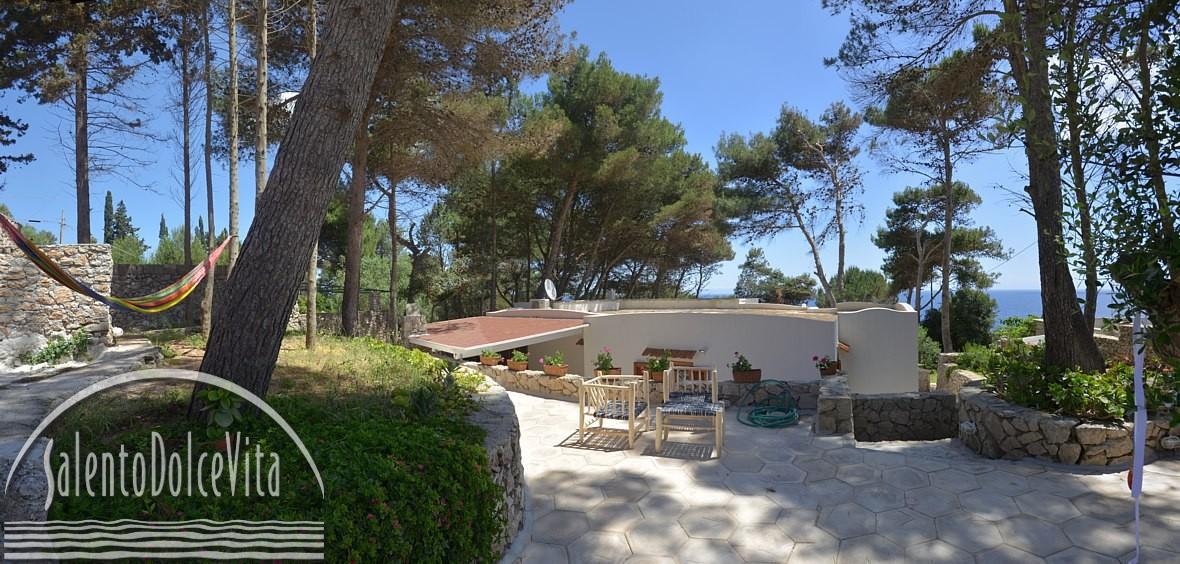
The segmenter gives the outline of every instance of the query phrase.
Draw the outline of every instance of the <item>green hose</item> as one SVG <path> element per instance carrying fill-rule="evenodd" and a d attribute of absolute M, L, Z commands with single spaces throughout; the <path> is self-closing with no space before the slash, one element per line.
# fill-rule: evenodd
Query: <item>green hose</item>
<path fill-rule="evenodd" d="M 781 428 L 797 424 L 799 419 L 796 403 L 790 392 L 786 382 L 775 380 L 765 380 L 757 383 L 748 390 L 737 403 L 742 404 L 748 398 L 753 400 L 760 389 L 769 385 L 781 386 L 781 392 L 770 395 L 760 403 L 754 404 L 751 400 L 751 405 L 739 409 L 737 416 L 739 422 L 748 426 L 762 428 Z"/>

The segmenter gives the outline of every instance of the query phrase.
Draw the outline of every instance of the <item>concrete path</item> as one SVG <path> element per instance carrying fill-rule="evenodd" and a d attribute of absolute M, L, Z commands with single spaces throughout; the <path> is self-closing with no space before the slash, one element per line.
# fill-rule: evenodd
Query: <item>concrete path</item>
<path fill-rule="evenodd" d="M 90 384 L 149 364 L 154 365 L 159 359 L 158 349 L 147 340 L 127 340 L 121 344 L 107 349 L 91 364 L 78 368 L 62 371 L 51 370 L 38 373 L 0 373 L 0 489 L 6 479 L 13 460 L 31 433 L 47 414 L 61 401 Z M 7 496 L 0 496 L 0 520 L 43 519 L 46 482 L 40 462 L 41 452 L 45 441 L 41 439 L 36 450 L 23 463 Z"/>
<path fill-rule="evenodd" d="M 754 429 L 738 424 L 730 411 L 724 457 L 701 460 L 712 440 L 708 434 L 673 433 L 669 453 L 682 453 L 682 458 L 655 454 L 648 436 L 630 451 L 616 441 L 597 441 L 594 449 L 576 446 L 577 413 L 575 404 L 511 393 L 520 419 L 527 494 L 525 525 L 503 562 L 556 564 L 566 562 L 842 562 L 1115 563 L 1134 556 L 1133 509 L 1123 472 L 1089 472 L 1078 467 L 982 459 L 958 445 L 957 441 L 861 443 L 843 437 L 812 437 L 808 420 L 785 430 Z M 1160 460 L 1147 468 L 1142 509 L 1143 563 L 1180 562 L 1180 460 Z"/>

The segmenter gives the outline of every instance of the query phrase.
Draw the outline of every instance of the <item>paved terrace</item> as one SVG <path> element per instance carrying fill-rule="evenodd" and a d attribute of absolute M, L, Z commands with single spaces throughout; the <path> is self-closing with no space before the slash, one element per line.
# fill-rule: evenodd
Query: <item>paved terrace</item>
<path fill-rule="evenodd" d="M 1098 473 L 1035 462 L 992 461 L 977 457 L 951 440 L 913 443 L 856 443 L 848 437 L 812 437 L 808 420 L 785 430 L 754 429 L 738 424 L 731 409 L 724 457 L 704 460 L 712 436 L 673 432 L 664 457 L 652 452 L 653 437 L 645 436 L 633 450 L 619 450 L 616 438 L 593 449 L 576 446 L 577 413 L 575 404 L 511 393 L 520 420 L 527 491 L 526 522 L 504 563 L 621 562 L 808 562 L 1001 562 L 1104 563 L 1125 562 L 1134 555 L 1133 508 L 1123 472 Z M 1143 563 L 1180 562 L 1180 460 L 1162 460 L 1146 468 L 1142 506 Z"/>

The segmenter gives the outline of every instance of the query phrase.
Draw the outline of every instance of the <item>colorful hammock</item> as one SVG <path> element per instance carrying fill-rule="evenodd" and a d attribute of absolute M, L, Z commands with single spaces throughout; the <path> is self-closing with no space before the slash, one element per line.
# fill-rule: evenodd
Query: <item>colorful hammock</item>
<path fill-rule="evenodd" d="M 122 298 L 111 296 L 105 296 L 79 281 L 46 256 L 44 252 L 26 238 L 17 225 L 0 213 L 0 227 L 8 236 L 41 271 L 54 280 L 72 290 L 110 306 L 116 306 L 142 313 L 157 313 L 170 309 L 185 299 L 206 276 L 232 238 L 227 239 L 211 252 L 207 258 L 176 282 L 152 294 L 131 298 Z"/>

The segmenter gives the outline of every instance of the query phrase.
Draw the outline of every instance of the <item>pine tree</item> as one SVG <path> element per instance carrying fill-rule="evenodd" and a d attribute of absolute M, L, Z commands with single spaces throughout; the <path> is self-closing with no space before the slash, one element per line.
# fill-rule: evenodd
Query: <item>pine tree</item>
<path fill-rule="evenodd" d="M 159 230 L 158 237 L 161 242 L 165 241 L 169 238 L 169 234 L 164 216 L 165 215 L 161 214 L 160 219 Z"/>
<path fill-rule="evenodd" d="M 110 244 L 115 240 L 114 231 L 114 208 L 112 191 L 107 190 L 105 198 L 103 221 L 104 222 L 103 231 L 103 243 Z"/>

